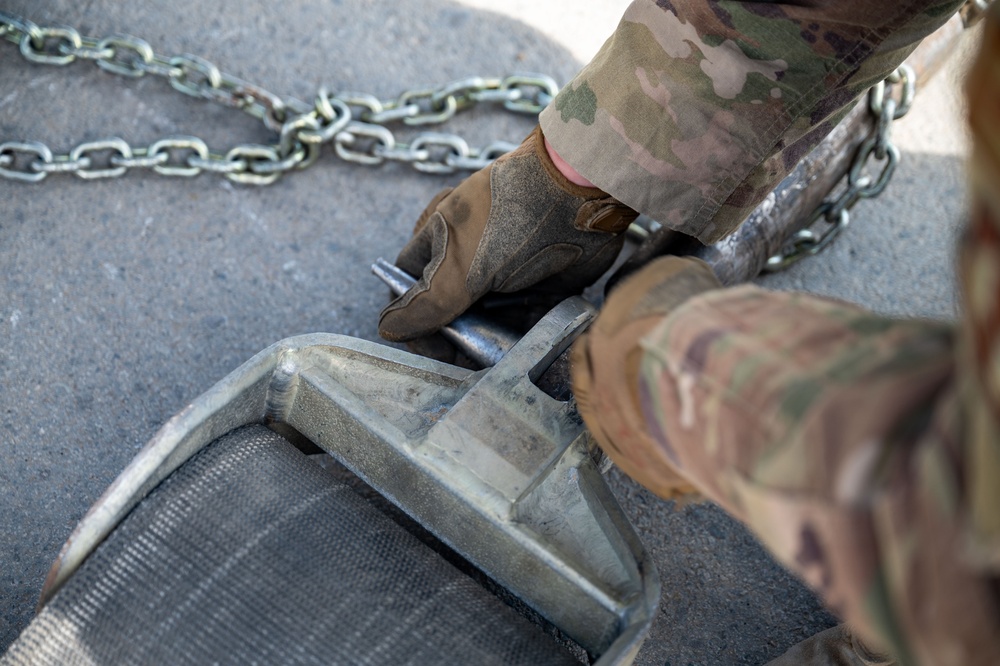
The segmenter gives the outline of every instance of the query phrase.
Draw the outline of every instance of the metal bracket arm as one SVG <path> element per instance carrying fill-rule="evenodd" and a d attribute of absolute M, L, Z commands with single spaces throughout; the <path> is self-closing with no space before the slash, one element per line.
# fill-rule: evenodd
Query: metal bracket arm
<path fill-rule="evenodd" d="M 589 438 L 572 402 L 561 402 L 546 395 L 533 382 L 593 318 L 593 308 L 583 299 L 571 298 L 556 307 L 491 369 L 473 372 L 366 341 L 319 333 L 287 339 L 258 354 L 165 425 L 83 520 L 53 568 L 42 599 L 47 600 L 88 554 L 153 487 L 202 447 L 237 426 L 260 421 L 290 426 L 323 448 L 480 569 L 525 602 L 599 659 L 598 664 L 629 663 L 649 629 L 659 597 L 659 583 L 651 561 L 588 454 Z"/>

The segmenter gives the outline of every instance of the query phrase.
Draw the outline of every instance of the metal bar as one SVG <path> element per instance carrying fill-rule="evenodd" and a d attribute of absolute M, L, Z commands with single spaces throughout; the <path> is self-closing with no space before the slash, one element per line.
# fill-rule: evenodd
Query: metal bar
<path fill-rule="evenodd" d="M 484 367 L 495 366 L 520 338 L 517 334 L 474 313 L 465 313 L 440 331 L 443 336 L 464 354 Z M 372 272 L 384 282 L 396 296 L 400 296 L 410 289 L 417 281 L 414 277 L 382 258 L 378 258 L 371 268 Z"/>

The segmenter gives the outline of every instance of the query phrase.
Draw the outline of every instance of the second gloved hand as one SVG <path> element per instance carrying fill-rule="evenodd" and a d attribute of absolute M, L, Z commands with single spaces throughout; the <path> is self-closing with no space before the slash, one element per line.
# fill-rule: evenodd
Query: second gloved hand
<path fill-rule="evenodd" d="M 639 214 L 598 189 L 575 185 L 562 175 L 549 157 L 540 128 L 536 128 L 519 147 L 452 188 L 438 194 L 417 221 L 412 239 L 402 250 L 395 264 L 419 279 L 407 293 L 389 303 L 380 314 L 379 333 L 390 341 L 406 341 L 430 334 L 442 328 L 488 292 L 515 292 L 531 287 L 562 296 L 576 295 L 599 278 L 613 263 L 623 243 L 622 233 Z"/>
<path fill-rule="evenodd" d="M 697 491 L 680 471 L 672 454 L 651 433 L 651 427 L 642 410 L 640 395 L 640 370 L 645 351 L 642 340 L 678 308 L 691 299 L 721 287 L 710 266 L 701 260 L 683 257 L 666 256 L 654 260 L 626 279 L 610 293 L 600 314 L 584 335 L 574 343 L 571 356 L 571 370 L 573 389 L 581 416 L 604 452 L 629 476 L 661 497 L 668 499 L 691 498 Z"/>

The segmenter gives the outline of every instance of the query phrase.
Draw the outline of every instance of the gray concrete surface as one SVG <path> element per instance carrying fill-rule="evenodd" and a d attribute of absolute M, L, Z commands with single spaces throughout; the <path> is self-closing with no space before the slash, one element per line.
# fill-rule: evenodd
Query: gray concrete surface
<path fill-rule="evenodd" d="M 144 174 L 98 183 L 60 176 L 35 186 L 0 181 L 0 508 L 0 650 L 7 645 L 30 618 L 45 572 L 75 523 L 163 421 L 251 355 L 276 340 L 300 333 L 328 330 L 377 340 L 375 321 L 386 291 L 367 274 L 374 257 L 395 255 L 427 199 L 456 177 L 434 178 L 397 165 L 374 169 L 343 164 L 327 153 L 319 164 L 265 189 L 242 187 L 209 175 L 185 181 Z M 481 74 L 544 70 L 564 83 L 600 44 L 627 3 L 420 0 L 331 0 L 128 3 L 11 0 L 1 7 L 41 23 L 66 23 L 94 36 L 126 31 L 146 38 L 162 54 L 194 53 L 282 95 L 310 98 L 318 84 L 393 96 L 405 88 Z M 664 590 L 660 613 L 639 664 L 760 664 L 833 621 L 812 595 L 769 558 L 749 533 L 710 505 L 676 509 L 612 471 L 612 485 L 656 560 Z M 954 231 L 962 218 L 964 137 L 956 104 L 959 63 L 955 62 L 920 95 L 914 112 L 897 126 L 904 164 L 884 198 L 857 207 L 854 227 L 827 253 L 763 284 L 838 295 L 893 314 L 950 317 L 956 313 L 951 258 Z M 271 138 L 252 119 L 178 94 L 158 80 L 124 80 L 82 63 L 64 69 L 27 64 L 10 44 L 0 44 L 0 138 L 38 139 L 63 152 L 80 141 L 116 135 L 142 146 L 168 134 L 196 134 L 216 147 Z M 495 137 L 517 140 L 531 128 L 531 120 L 476 113 L 453 124 L 480 143 Z"/>

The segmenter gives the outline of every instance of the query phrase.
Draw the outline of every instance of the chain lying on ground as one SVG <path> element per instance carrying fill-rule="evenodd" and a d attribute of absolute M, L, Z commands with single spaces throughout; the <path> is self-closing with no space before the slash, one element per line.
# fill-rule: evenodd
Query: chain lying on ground
<path fill-rule="evenodd" d="M 369 94 L 345 93 L 333 95 L 321 87 L 312 106 L 294 98 L 284 98 L 222 72 L 213 64 L 195 55 L 161 56 L 143 39 L 119 34 L 99 39 L 83 36 L 72 27 L 43 27 L 24 19 L 0 11 L 0 37 L 18 45 L 21 55 L 34 63 L 65 66 L 79 59 L 93 61 L 103 70 L 126 77 L 161 76 L 182 93 L 241 110 L 260 121 L 279 136 L 276 144 L 238 144 L 223 154 L 212 152 L 201 138 L 186 136 L 165 137 L 146 147 L 134 147 L 119 138 L 80 143 L 66 154 L 55 154 L 46 144 L 35 141 L 8 141 L 0 144 L 0 177 L 36 183 L 53 173 L 73 173 L 84 179 L 116 177 L 133 168 L 147 168 L 168 176 L 195 176 L 204 171 L 219 173 L 238 183 L 268 185 L 285 172 L 308 167 L 318 158 L 322 144 L 332 142 L 337 155 L 346 161 L 378 166 L 387 160 L 409 163 L 422 172 L 451 173 L 458 169 L 475 171 L 516 146 L 500 140 L 478 149 L 456 134 L 429 132 L 417 134 L 409 144 L 400 142 L 386 124 L 398 122 L 413 126 L 443 123 L 458 111 L 480 103 L 502 104 L 508 111 L 537 115 L 559 91 L 554 79 L 543 75 L 520 75 L 497 78 L 472 77 L 435 88 L 408 90 L 393 100 L 381 100 Z"/>
<path fill-rule="evenodd" d="M 872 135 L 860 145 L 846 177 L 846 187 L 838 197 L 825 199 L 812 214 L 805 228 L 792 235 L 782 252 L 769 258 L 764 268 L 764 272 L 778 272 L 809 256 L 815 255 L 827 247 L 850 223 L 849 210 L 861 199 L 876 197 L 884 191 L 896 168 L 900 155 L 898 148 L 891 141 L 891 124 L 909 111 L 915 95 L 916 73 L 907 65 L 901 65 L 886 80 L 873 87 L 869 93 L 868 105 L 877 122 Z M 862 173 L 871 159 L 884 162 L 876 180 Z M 816 233 L 810 228 L 822 218 L 830 226 L 822 233 Z M 892 97 L 890 88 L 897 85 L 901 88 L 899 101 Z"/>
<path fill-rule="evenodd" d="M 516 146 L 499 140 L 477 149 L 455 133 L 421 132 L 407 144 L 398 140 L 387 124 L 400 122 L 413 126 L 444 123 L 461 110 L 479 103 L 502 104 L 508 111 L 537 115 L 559 91 L 555 80 L 543 75 L 518 75 L 501 78 L 472 77 L 435 88 L 408 90 L 392 101 L 361 93 L 331 94 L 322 87 L 311 105 L 293 98 L 284 98 L 223 72 L 204 58 L 187 54 L 169 57 L 157 54 L 145 40 L 120 33 L 100 39 L 83 36 L 74 28 L 58 26 L 43 27 L 25 19 L 0 11 L 0 37 L 16 44 L 27 61 L 63 66 L 80 59 L 93 61 L 103 70 L 126 77 L 161 76 L 180 93 L 239 109 L 260 121 L 279 138 L 275 144 L 240 143 L 223 154 L 212 152 L 203 140 L 188 135 L 163 138 L 146 147 L 134 147 L 120 137 L 81 143 L 65 154 L 57 154 L 41 141 L 0 142 L 0 177 L 35 183 L 54 173 L 73 173 L 84 179 L 118 177 L 135 168 L 148 168 L 162 175 L 193 177 L 204 171 L 219 173 L 235 182 L 259 185 L 271 184 L 283 173 L 308 167 L 318 158 L 321 146 L 332 141 L 336 154 L 346 161 L 368 165 L 382 165 L 386 160 L 408 163 L 422 172 L 439 173 L 480 169 Z M 861 144 L 846 178 L 847 184 L 840 196 L 825 200 L 814 212 L 805 228 L 791 236 L 782 252 L 769 258 L 763 271 L 778 272 L 825 249 L 850 223 L 849 211 L 859 199 L 877 197 L 886 187 L 899 161 L 899 151 L 891 142 L 891 123 L 907 113 L 914 98 L 916 75 L 905 64 L 869 92 L 869 109 L 878 121 L 872 136 Z M 884 162 L 877 180 L 862 173 L 871 159 Z M 811 229 L 821 218 L 830 226 L 821 234 Z M 888 93 L 897 84 L 902 92 L 898 101 Z"/>

